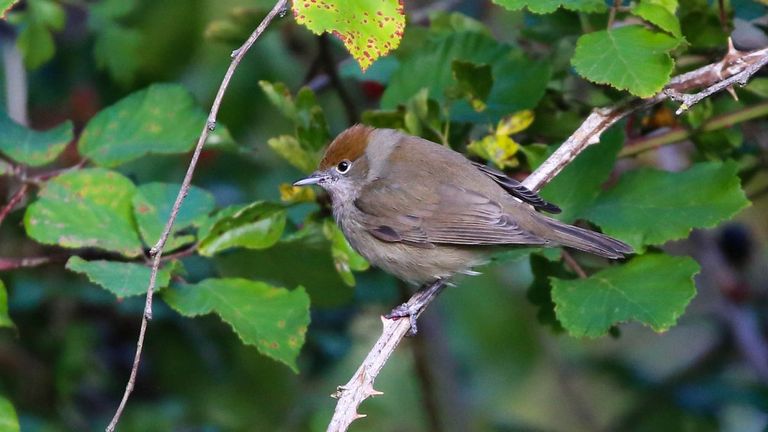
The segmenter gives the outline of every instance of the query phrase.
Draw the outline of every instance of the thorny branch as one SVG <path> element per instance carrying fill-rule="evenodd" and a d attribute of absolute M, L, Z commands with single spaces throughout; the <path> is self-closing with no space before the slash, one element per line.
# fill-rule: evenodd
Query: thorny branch
<path fill-rule="evenodd" d="M 148 322 L 152 317 L 152 300 L 158 271 L 161 261 L 163 249 L 184 199 L 188 193 L 198 159 L 210 132 L 215 129 L 217 116 L 222 100 L 237 67 L 247 52 L 277 15 L 283 15 L 288 8 L 288 0 L 278 0 L 272 9 L 241 47 L 232 52 L 232 60 L 227 70 L 213 102 L 207 121 L 202 130 L 180 189 L 160 238 L 155 246 L 149 251 L 152 258 L 152 268 L 147 290 L 146 300 L 133 364 L 123 396 L 113 418 L 105 430 L 109 432 L 113 432 L 120 418 L 134 386 L 139 365 Z"/>
<path fill-rule="evenodd" d="M 736 83 L 744 83 L 764 65 L 768 62 L 768 48 L 750 52 L 739 52 L 730 45 L 728 52 L 722 60 L 672 78 L 663 91 L 648 99 L 636 99 L 613 107 L 598 109 L 588 116 L 579 128 L 533 173 L 522 184 L 536 192 L 550 181 L 590 145 L 598 143 L 602 133 L 615 123 L 634 111 L 648 107 L 670 98 L 670 94 L 681 95 L 685 92 L 700 89 L 704 90 L 691 96 L 689 103 L 703 99 Z M 409 321 L 405 319 L 391 320 L 382 318 L 383 327 L 381 335 L 350 380 L 332 395 L 339 400 L 327 431 L 332 432 L 346 431 L 353 421 L 366 416 L 357 412 L 360 404 L 369 397 L 382 394 L 373 388 L 374 381 L 381 369 L 410 329 Z M 420 304 L 420 315 L 437 295 L 419 299 L 420 292 L 410 298 L 408 304 Z M 694 99 L 701 95 L 701 99 Z"/>

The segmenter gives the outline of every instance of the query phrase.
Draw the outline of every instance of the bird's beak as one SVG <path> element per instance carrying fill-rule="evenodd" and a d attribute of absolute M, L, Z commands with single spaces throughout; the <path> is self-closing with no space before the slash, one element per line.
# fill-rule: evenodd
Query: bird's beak
<path fill-rule="evenodd" d="M 320 172 L 314 172 L 309 176 L 303 179 L 297 181 L 293 183 L 293 186 L 303 186 L 315 184 L 319 183 L 324 177 Z"/>

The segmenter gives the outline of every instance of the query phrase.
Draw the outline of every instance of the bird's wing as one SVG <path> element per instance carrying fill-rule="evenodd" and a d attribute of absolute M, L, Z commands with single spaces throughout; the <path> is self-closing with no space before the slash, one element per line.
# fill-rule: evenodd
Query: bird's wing
<path fill-rule="evenodd" d="M 560 213 L 561 209 L 557 206 L 542 199 L 536 192 L 532 191 L 519 182 L 509 177 L 503 173 L 480 163 L 472 162 L 475 167 L 494 181 L 511 195 L 531 205 L 538 210 L 545 211 L 549 213 Z"/>
<path fill-rule="evenodd" d="M 417 185 L 408 190 L 397 184 L 376 179 L 364 188 L 354 203 L 362 214 L 362 224 L 374 236 L 383 241 L 404 243 L 429 248 L 437 244 L 474 245 L 523 244 L 546 244 L 546 240 L 524 230 L 505 211 L 501 204 L 479 193 L 452 184 L 441 184 L 435 191 Z"/>

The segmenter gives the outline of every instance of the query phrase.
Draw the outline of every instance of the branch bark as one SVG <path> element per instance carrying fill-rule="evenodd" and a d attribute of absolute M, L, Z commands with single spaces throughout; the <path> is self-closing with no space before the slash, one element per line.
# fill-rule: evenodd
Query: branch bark
<path fill-rule="evenodd" d="M 633 112 L 653 105 L 670 98 L 670 93 L 680 94 L 697 89 L 705 89 L 700 94 L 706 94 L 702 99 L 730 86 L 721 84 L 724 81 L 744 83 L 764 65 L 768 62 L 768 48 L 750 52 L 739 52 L 731 47 L 722 60 L 672 78 L 665 88 L 659 94 L 647 99 L 635 99 L 612 107 L 596 109 L 568 139 L 536 170 L 522 183 L 531 190 L 537 191 L 550 181 L 590 145 L 599 142 L 601 134 L 621 119 Z M 382 394 L 374 390 L 373 384 L 378 374 L 410 328 L 408 320 L 391 320 L 382 318 L 383 327 L 381 335 L 351 379 L 344 385 L 339 387 L 332 396 L 339 399 L 332 419 L 327 430 L 331 432 L 346 431 L 354 420 L 366 416 L 358 413 L 358 407 L 368 397 Z M 408 304 L 420 304 L 422 313 L 435 297 L 417 299 L 419 292 L 409 299 Z"/>
<path fill-rule="evenodd" d="M 168 238 L 182 203 L 189 191 L 191 182 L 200 154 L 211 131 L 215 130 L 218 112 L 224 95 L 236 69 L 247 52 L 277 15 L 282 16 L 288 7 L 288 0 L 278 0 L 272 9 L 244 43 L 241 47 L 231 53 L 232 60 L 226 72 L 213 102 L 206 124 L 203 128 L 197 143 L 180 189 L 160 238 L 150 251 L 152 259 L 152 268 L 147 290 L 144 312 L 142 318 L 133 365 L 130 374 L 122 399 L 112 419 L 106 428 L 106 432 L 113 432 L 120 418 L 134 387 L 142 352 L 148 322 L 152 317 L 152 300 L 158 271 L 161 261 L 163 248 Z"/>

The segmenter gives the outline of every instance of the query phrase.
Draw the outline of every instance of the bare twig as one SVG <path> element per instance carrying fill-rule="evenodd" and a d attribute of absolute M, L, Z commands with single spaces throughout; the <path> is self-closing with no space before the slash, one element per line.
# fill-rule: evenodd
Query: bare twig
<path fill-rule="evenodd" d="M 741 86 L 746 85 L 751 76 L 768 63 L 768 49 L 764 49 L 755 52 L 750 56 L 757 59 L 745 67 L 739 72 L 731 75 L 697 93 L 691 94 L 685 94 L 680 92 L 673 88 L 665 89 L 665 93 L 673 100 L 681 102 L 681 106 L 677 109 L 676 114 L 679 115 L 690 108 L 697 103 L 713 94 L 732 87 L 737 84 Z M 730 49 L 726 59 L 730 56 L 736 56 L 738 58 L 740 53 L 734 49 L 729 40 Z"/>
<path fill-rule="evenodd" d="M 14 194 L 10 199 L 6 205 L 0 210 L 0 223 L 1 225 L 5 218 L 13 209 L 24 197 L 28 189 L 28 185 L 26 183 L 22 183 L 20 187 Z"/>
<path fill-rule="evenodd" d="M 14 270 L 21 268 L 28 268 L 35 267 L 47 264 L 53 261 L 55 258 L 48 256 L 42 256 L 38 257 L 12 258 L 0 258 L 0 271 Z"/>
<path fill-rule="evenodd" d="M 622 0 L 614 0 L 613 4 L 609 12 L 609 15 L 607 23 L 607 29 L 611 29 L 613 26 L 615 19 L 617 13 L 622 4 Z"/>
<path fill-rule="evenodd" d="M 162 250 L 169 236 L 181 205 L 189 190 L 198 159 L 210 132 L 215 129 L 217 116 L 222 100 L 237 67 L 247 52 L 277 15 L 282 15 L 288 6 L 288 0 L 278 0 L 272 9 L 241 47 L 231 53 L 232 60 L 227 70 L 213 102 L 206 124 L 203 128 L 170 215 L 160 238 L 155 246 L 150 250 L 150 254 L 153 258 L 151 274 L 148 286 L 144 310 L 132 369 L 121 401 L 112 420 L 106 428 L 107 432 L 114 431 L 132 391 L 134 386 L 139 365 L 148 321 L 152 318 L 152 300 L 156 279 L 162 256 Z"/>
<path fill-rule="evenodd" d="M 562 249 L 562 255 L 563 259 L 568 266 L 576 273 L 578 277 L 585 280 L 588 276 L 587 274 L 581 266 L 575 259 L 567 249 Z"/>
<path fill-rule="evenodd" d="M 682 92 L 700 88 L 715 86 L 722 81 L 738 74 L 744 82 L 761 67 L 753 66 L 758 63 L 764 64 L 764 58 L 768 53 L 768 48 L 752 52 L 735 54 L 731 52 L 722 60 L 672 78 L 663 91 L 648 99 L 634 100 L 609 108 L 596 109 L 569 138 L 534 172 L 522 183 L 531 190 L 537 191 L 550 181 L 578 155 L 590 145 L 598 142 L 602 133 L 625 116 L 639 109 L 651 106 L 668 98 L 668 90 Z M 407 320 L 394 320 L 382 319 L 383 325 L 382 334 L 348 383 L 339 387 L 334 395 L 339 401 L 327 431 L 345 431 L 354 420 L 366 416 L 357 412 L 358 407 L 366 398 L 380 393 L 373 389 L 374 380 L 402 339 L 411 328 Z M 437 295 L 417 299 L 418 293 L 409 300 L 408 304 L 420 304 L 419 315 Z"/>

